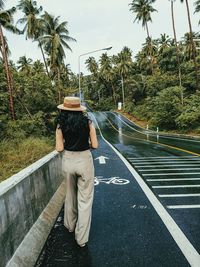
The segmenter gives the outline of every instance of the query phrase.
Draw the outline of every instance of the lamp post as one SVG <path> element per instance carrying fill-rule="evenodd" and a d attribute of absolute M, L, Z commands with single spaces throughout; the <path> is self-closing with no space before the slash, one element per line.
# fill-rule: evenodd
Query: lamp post
<path fill-rule="evenodd" d="M 105 50 L 109 51 L 108 50 L 112 49 L 112 47 L 107 47 L 109 48 L 104 48 L 92 51 L 79 55 L 78 60 L 78 71 L 79 85 L 79 93 L 80 99 L 82 102 L 81 89 L 81 81 L 80 77 L 81 79 L 80 74 L 80 58 L 83 56 L 97 52 Z"/>

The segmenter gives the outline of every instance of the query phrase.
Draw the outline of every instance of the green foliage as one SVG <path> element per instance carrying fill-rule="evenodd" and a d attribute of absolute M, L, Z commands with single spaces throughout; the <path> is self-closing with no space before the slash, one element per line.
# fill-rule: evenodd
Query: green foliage
<path fill-rule="evenodd" d="M 16 140 L 3 140 L 0 144 L 0 170 L 1 168 L 0 177 L 0 181 L 4 180 L 5 179 L 18 172 L 27 166 L 33 163 L 40 158 L 51 152 L 54 148 L 54 144 L 52 140 L 44 137 L 40 138 L 28 137 L 30 138 L 20 140 L 19 142 L 16 142 Z"/>
<path fill-rule="evenodd" d="M 165 89 L 160 92 L 156 98 L 154 109 L 154 114 L 152 119 L 152 123 L 157 126 L 162 130 L 165 129 L 170 130 L 176 128 L 176 120 L 181 113 L 183 109 L 182 105 L 181 104 L 181 94 L 182 92 L 180 88 L 180 87 L 175 86 L 177 87 L 170 87 Z"/>
<path fill-rule="evenodd" d="M 183 130 L 190 129 L 192 130 L 199 127 L 200 121 L 200 104 L 199 106 L 200 100 L 200 92 L 189 97 L 186 101 L 183 112 L 177 117 L 176 122 L 178 129 L 185 129 Z"/>

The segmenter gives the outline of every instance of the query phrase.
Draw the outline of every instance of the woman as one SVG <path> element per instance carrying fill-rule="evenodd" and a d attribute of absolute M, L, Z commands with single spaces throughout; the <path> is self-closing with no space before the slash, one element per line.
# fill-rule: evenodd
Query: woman
<path fill-rule="evenodd" d="M 95 129 L 92 123 L 83 112 L 87 109 L 80 104 L 80 99 L 76 97 L 64 97 L 64 103 L 58 106 L 61 111 L 57 119 L 56 138 L 56 150 L 59 152 L 63 151 L 62 168 L 65 177 L 66 185 L 66 193 L 64 213 L 64 226 L 71 232 L 75 231 L 75 238 L 78 244 L 83 248 L 88 241 L 91 221 L 91 215 L 94 190 L 94 169 L 92 156 L 89 148 L 98 148 L 98 143 Z"/>

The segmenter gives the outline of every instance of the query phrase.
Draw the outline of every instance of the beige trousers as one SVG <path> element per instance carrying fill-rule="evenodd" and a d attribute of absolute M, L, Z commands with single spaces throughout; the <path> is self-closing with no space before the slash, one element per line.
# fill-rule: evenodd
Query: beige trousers
<path fill-rule="evenodd" d="M 66 185 L 66 194 L 64 212 L 64 224 L 67 229 L 71 231 L 75 230 L 75 238 L 78 244 L 81 245 L 88 242 L 91 220 L 92 207 L 94 191 L 94 169 L 93 160 L 90 150 L 78 152 L 64 151 L 63 154 L 62 167 L 65 179 Z"/>

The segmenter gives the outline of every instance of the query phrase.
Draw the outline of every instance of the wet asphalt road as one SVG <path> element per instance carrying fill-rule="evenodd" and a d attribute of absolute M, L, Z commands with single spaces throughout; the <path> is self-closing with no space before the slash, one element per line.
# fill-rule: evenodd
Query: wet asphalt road
<path fill-rule="evenodd" d="M 46 243 L 36 266 L 84 266 L 93 267 L 114 266 L 118 267 L 125 266 L 150 266 L 154 267 L 191 266 L 188 262 L 152 205 L 131 173 L 113 150 L 99 135 L 100 148 L 93 151 L 96 174 L 95 189 L 95 195 L 93 209 L 92 223 L 89 244 L 84 248 L 79 248 L 74 241 L 73 234 L 67 232 L 63 225 L 63 208 Z M 108 112 L 109 113 L 95 113 L 96 119 L 104 137 L 120 151 L 137 171 L 142 178 L 177 224 L 196 251 L 200 253 L 200 233 L 199 229 L 200 221 L 200 158 L 197 154 L 199 153 L 200 142 L 166 138 L 150 134 L 138 127 L 137 127 L 120 115 Z M 106 156 L 105 164 L 100 164 L 99 156 Z"/>

